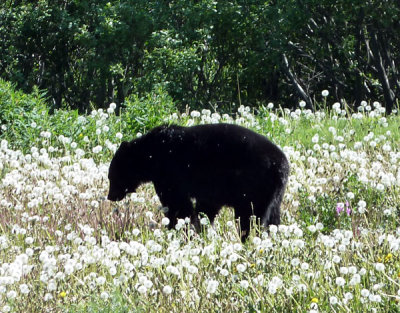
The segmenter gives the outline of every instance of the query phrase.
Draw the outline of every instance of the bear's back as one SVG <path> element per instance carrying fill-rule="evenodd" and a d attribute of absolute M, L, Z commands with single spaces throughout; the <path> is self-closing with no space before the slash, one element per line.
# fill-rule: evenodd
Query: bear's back
<path fill-rule="evenodd" d="M 239 156 L 243 159 L 253 160 L 266 157 L 269 159 L 279 159 L 284 158 L 283 152 L 273 143 L 266 137 L 246 128 L 237 125 L 220 123 L 222 124 L 199 125 L 187 128 L 187 132 L 199 148 L 205 148 L 207 153 L 218 153 L 222 151 L 230 158 L 234 157 L 235 155 Z"/>
<path fill-rule="evenodd" d="M 241 167 L 252 166 L 253 163 L 260 165 L 264 165 L 269 168 L 272 164 L 280 164 L 283 162 L 287 162 L 284 153 L 273 143 L 264 136 L 246 128 L 236 125 L 223 123 L 215 124 L 199 125 L 188 127 L 173 125 L 163 125 L 155 128 L 145 135 L 153 147 L 155 154 L 161 157 L 160 162 L 171 164 L 197 164 L 217 168 Z"/>

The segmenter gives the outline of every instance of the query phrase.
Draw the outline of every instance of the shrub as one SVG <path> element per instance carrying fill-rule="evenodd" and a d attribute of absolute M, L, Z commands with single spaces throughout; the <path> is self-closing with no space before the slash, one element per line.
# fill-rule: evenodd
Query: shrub
<path fill-rule="evenodd" d="M 166 117 L 176 111 L 172 98 L 169 95 L 161 86 L 157 86 L 152 92 L 143 97 L 139 97 L 138 95 L 133 95 L 129 97 L 125 103 L 125 109 L 123 112 L 123 118 L 126 123 L 125 126 L 125 133 L 130 134 L 135 134 L 138 132 L 144 132 L 154 127 L 166 122 Z"/>

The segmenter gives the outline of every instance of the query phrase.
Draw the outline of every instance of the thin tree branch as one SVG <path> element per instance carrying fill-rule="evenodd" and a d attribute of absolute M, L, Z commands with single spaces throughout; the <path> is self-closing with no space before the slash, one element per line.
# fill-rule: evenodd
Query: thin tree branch
<path fill-rule="evenodd" d="M 290 67 L 289 62 L 286 55 L 284 54 L 282 55 L 283 59 L 283 67 L 287 76 L 295 88 L 300 97 L 304 100 L 309 108 L 314 109 L 314 106 L 312 101 L 308 94 L 304 91 L 303 87 L 300 84 L 295 74 L 291 71 Z"/>

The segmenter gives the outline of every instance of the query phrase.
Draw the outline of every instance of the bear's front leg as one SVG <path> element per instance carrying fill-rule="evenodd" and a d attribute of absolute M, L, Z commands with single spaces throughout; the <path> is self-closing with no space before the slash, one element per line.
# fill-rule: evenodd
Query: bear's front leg
<path fill-rule="evenodd" d="M 250 233 L 250 219 L 253 214 L 254 210 L 254 207 L 252 203 L 246 203 L 246 202 L 236 206 L 234 207 L 235 213 L 235 218 L 239 220 L 241 232 L 241 241 L 244 243 L 248 237 Z"/>
<path fill-rule="evenodd" d="M 162 205 L 166 210 L 165 214 L 170 220 L 169 229 L 174 228 L 177 222 L 177 219 L 183 219 L 187 217 L 194 218 L 194 210 L 193 205 L 189 197 L 184 193 L 176 189 L 171 187 L 167 187 L 163 188 L 163 186 L 158 184 L 154 184 L 158 196 Z"/>
<path fill-rule="evenodd" d="M 213 224 L 214 220 L 222 205 L 220 205 L 212 204 L 202 199 L 196 199 L 195 214 L 198 221 L 198 214 L 200 213 L 204 213 L 208 218 L 211 224 Z M 200 226 L 199 228 L 197 231 L 200 231 Z"/>
<path fill-rule="evenodd" d="M 174 228 L 176 224 L 178 219 L 184 219 L 187 217 L 191 218 L 192 223 L 193 221 L 193 206 L 190 200 L 191 199 L 187 199 L 183 198 L 174 202 L 176 201 L 164 201 L 166 202 L 161 201 L 162 205 L 167 208 L 165 215 L 170 219 L 169 229 L 170 229 Z"/>

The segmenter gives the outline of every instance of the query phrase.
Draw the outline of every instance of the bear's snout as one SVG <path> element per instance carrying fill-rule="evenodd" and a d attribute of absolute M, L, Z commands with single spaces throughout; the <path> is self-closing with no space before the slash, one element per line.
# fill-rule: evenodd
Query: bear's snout
<path fill-rule="evenodd" d="M 113 201 L 118 201 L 122 200 L 125 196 L 125 194 L 118 194 L 110 192 L 109 193 L 107 197 L 108 200 Z"/>
<path fill-rule="evenodd" d="M 107 199 L 111 201 L 118 201 L 116 197 L 109 194 L 108 193 Z"/>

